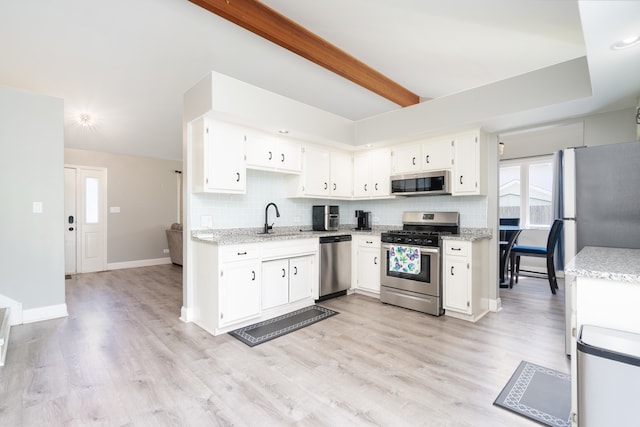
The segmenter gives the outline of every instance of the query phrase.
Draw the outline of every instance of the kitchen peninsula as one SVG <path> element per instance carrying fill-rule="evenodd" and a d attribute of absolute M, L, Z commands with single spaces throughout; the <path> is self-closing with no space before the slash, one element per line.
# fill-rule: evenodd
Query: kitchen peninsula
<path fill-rule="evenodd" d="M 575 420 L 579 414 L 578 401 L 577 339 L 583 324 L 640 334 L 640 312 L 637 305 L 640 300 L 640 249 L 630 249 L 595 247 L 584 247 L 565 268 L 565 281 L 567 297 L 571 303 L 567 312 L 570 317 L 571 324 L 567 332 L 571 338 L 570 350 L 571 354 L 572 398 L 572 411 Z"/>

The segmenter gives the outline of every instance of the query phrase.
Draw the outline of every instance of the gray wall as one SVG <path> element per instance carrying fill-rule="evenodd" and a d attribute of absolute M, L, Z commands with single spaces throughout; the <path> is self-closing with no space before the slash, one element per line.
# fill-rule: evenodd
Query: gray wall
<path fill-rule="evenodd" d="M 0 187 L 2 234 L 0 249 L 0 294 L 22 303 L 23 310 L 65 304 L 63 208 L 64 187 L 63 164 L 63 117 L 64 105 L 63 100 L 0 86 Z M 33 202 L 42 202 L 43 213 L 33 213 Z"/>
<path fill-rule="evenodd" d="M 136 261 L 169 257 L 162 251 L 168 248 L 165 231 L 172 223 L 178 221 L 177 182 L 175 170 L 182 170 L 182 162 L 119 154 L 66 148 L 64 152 L 64 161 L 66 165 L 105 167 L 107 171 L 107 204 L 108 208 L 107 237 L 107 264 Z M 120 213 L 109 213 L 109 207 L 120 207 Z"/>

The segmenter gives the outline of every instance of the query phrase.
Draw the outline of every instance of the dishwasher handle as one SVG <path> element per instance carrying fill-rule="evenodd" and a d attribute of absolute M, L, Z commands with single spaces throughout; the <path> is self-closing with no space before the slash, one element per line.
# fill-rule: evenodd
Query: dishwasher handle
<path fill-rule="evenodd" d="M 336 235 L 334 236 L 324 236 L 319 238 L 319 243 L 321 244 L 334 243 L 352 241 L 352 236 L 350 235 Z"/>

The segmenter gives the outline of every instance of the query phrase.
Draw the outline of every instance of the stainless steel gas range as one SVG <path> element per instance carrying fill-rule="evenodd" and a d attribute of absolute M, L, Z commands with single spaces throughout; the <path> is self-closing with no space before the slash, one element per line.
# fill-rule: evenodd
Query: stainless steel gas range
<path fill-rule="evenodd" d="M 392 230 L 381 234 L 381 260 L 381 283 L 380 298 L 382 302 L 438 316 L 444 313 L 442 306 L 442 280 L 441 273 L 442 247 L 440 235 L 459 234 L 459 212 L 403 212 L 403 230 Z"/>

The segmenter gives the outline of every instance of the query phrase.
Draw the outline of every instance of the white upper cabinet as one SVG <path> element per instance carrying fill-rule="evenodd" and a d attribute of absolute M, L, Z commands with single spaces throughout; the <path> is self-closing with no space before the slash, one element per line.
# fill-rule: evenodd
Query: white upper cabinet
<path fill-rule="evenodd" d="M 330 166 L 331 170 L 330 177 L 331 182 L 330 187 L 330 195 L 333 197 L 344 198 L 348 198 L 352 196 L 353 188 L 353 160 L 350 154 L 338 152 L 331 152 L 330 159 L 331 157 Z"/>
<path fill-rule="evenodd" d="M 302 156 L 301 146 L 294 142 L 281 138 L 264 134 L 254 131 L 247 134 L 246 151 L 246 164 L 248 168 L 255 169 L 277 171 L 285 173 L 297 173 L 301 172 Z"/>
<path fill-rule="evenodd" d="M 455 161 L 453 171 L 453 178 L 452 193 L 454 196 L 467 195 L 486 195 L 486 142 L 484 141 L 480 132 L 474 131 L 453 136 Z"/>
<path fill-rule="evenodd" d="M 193 167 L 192 192 L 242 193 L 243 195 L 246 191 L 245 142 L 245 134 L 243 128 L 225 123 L 216 121 L 206 118 L 201 118 L 191 123 L 192 141 L 192 163 Z"/>
<path fill-rule="evenodd" d="M 353 169 L 354 175 L 354 189 L 353 193 L 355 198 L 380 198 L 390 196 L 391 155 L 390 149 L 379 149 L 361 153 L 354 156 Z"/>
<path fill-rule="evenodd" d="M 393 149 L 392 154 L 392 174 L 398 174 L 413 173 L 421 171 L 422 166 L 422 161 L 421 148 L 420 144 L 415 144 L 411 145 L 406 145 Z"/>
<path fill-rule="evenodd" d="M 311 146 L 305 146 L 302 152 L 302 173 L 298 176 L 289 178 L 288 196 L 292 197 L 351 198 L 352 190 L 352 160 L 349 154 L 335 151 L 331 151 Z"/>
<path fill-rule="evenodd" d="M 452 169 L 454 162 L 454 152 L 452 139 L 448 138 L 444 138 L 442 139 L 435 139 L 426 141 L 422 143 L 421 151 L 422 155 L 421 160 L 421 167 L 423 171 L 434 171 Z"/>

